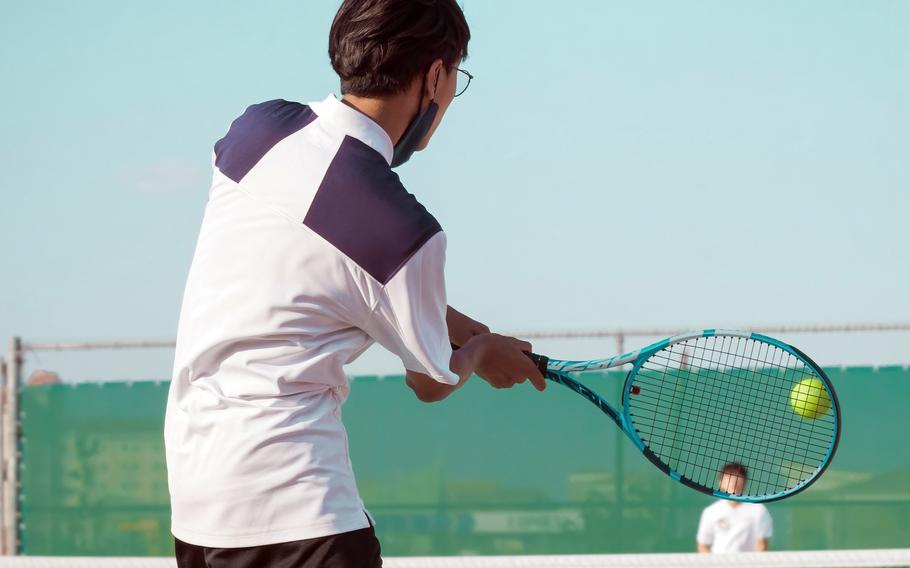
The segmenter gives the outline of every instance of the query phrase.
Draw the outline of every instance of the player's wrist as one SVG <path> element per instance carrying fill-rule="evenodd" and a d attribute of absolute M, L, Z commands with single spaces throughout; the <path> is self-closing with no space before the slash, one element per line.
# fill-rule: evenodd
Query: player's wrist
<path fill-rule="evenodd" d="M 485 349 L 485 342 L 481 336 L 474 336 L 469 339 L 458 349 L 454 351 L 451 360 L 450 369 L 455 373 L 463 380 L 475 372 L 482 357 L 482 353 Z"/>

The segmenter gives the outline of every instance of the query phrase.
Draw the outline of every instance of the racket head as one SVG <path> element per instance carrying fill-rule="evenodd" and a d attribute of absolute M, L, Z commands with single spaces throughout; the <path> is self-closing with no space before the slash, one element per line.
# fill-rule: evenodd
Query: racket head
<path fill-rule="evenodd" d="M 642 349 L 624 383 L 622 418 L 629 436 L 651 462 L 673 478 L 694 489 L 724 499 L 746 502 L 768 502 L 794 495 L 813 484 L 832 461 L 841 436 L 840 407 L 833 387 L 823 370 L 800 350 L 762 334 L 728 330 L 706 330 L 676 336 Z M 721 470 L 732 463 L 744 467 L 746 476 L 721 474 Z"/>

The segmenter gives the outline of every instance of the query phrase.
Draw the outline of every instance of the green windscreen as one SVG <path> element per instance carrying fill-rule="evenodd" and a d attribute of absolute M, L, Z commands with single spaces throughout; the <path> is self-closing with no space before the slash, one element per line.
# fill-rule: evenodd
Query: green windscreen
<path fill-rule="evenodd" d="M 416 400 L 400 377 L 353 379 L 351 395 L 343 411 L 360 492 L 375 519 L 385 555 L 532 554 L 692 551 L 699 514 L 713 499 L 674 482 L 651 465 L 601 411 L 569 390 L 554 384 L 540 394 L 527 385 L 498 392 L 476 379 L 444 402 L 427 405 Z M 26 386 L 21 393 L 21 551 L 33 555 L 166 555 L 172 552 L 162 434 L 167 382 Z M 907 547 L 910 522 L 910 447 L 904 409 L 910 397 L 910 368 L 828 370 L 840 400 L 844 424 L 840 447 L 832 466 L 816 484 L 794 498 L 767 504 L 774 521 L 773 550 Z M 584 382 L 612 401 L 617 401 L 623 373 L 600 373 L 587 376 Z"/>

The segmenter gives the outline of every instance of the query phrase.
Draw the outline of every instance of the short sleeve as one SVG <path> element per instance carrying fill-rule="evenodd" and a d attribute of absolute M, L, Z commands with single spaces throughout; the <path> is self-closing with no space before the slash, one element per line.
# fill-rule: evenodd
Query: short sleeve
<path fill-rule="evenodd" d="M 696 538 L 697 544 L 708 545 L 712 545 L 714 541 L 714 524 L 711 519 L 710 508 L 706 508 L 702 513 L 700 519 Z"/>
<path fill-rule="evenodd" d="M 773 533 L 773 523 L 772 518 L 767 508 L 763 507 L 759 517 L 757 534 L 759 539 L 767 539 L 772 537 Z"/>
<path fill-rule="evenodd" d="M 449 369 L 452 351 L 445 317 L 447 306 L 444 271 L 446 240 L 444 232 L 438 232 L 425 243 L 398 271 L 381 289 L 375 307 L 370 314 L 364 328 L 369 335 L 388 350 L 400 357 L 406 369 L 427 375 L 441 383 L 457 384 L 460 378 Z"/>

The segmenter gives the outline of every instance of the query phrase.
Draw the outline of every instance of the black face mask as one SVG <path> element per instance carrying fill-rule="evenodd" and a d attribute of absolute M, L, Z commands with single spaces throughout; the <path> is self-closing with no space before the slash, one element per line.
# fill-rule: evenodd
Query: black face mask
<path fill-rule="evenodd" d="M 420 143 L 429 131 L 434 121 L 439 107 L 435 101 L 431 101 L 426 111 L 420 113 L 413 119 L 400 139 L 395 145 L 391 165 L 393 168 L 401 165 L 408 161 Z"/>
<path fill-rule="evenodd" d="M 424 112 L 418 112 L 394 147 L 393 156 L 391 163 L 392 168 L 399 166 L 408 161 L 415 151 L 417 147 L 429 131 L 434 121 L 439 108 L 435 100 L 435 91 L 438 84 L 439 74 L 439 70 L 437 70 L 434 85 L 434 99 L 431 99 L 429 106 Z"/>

